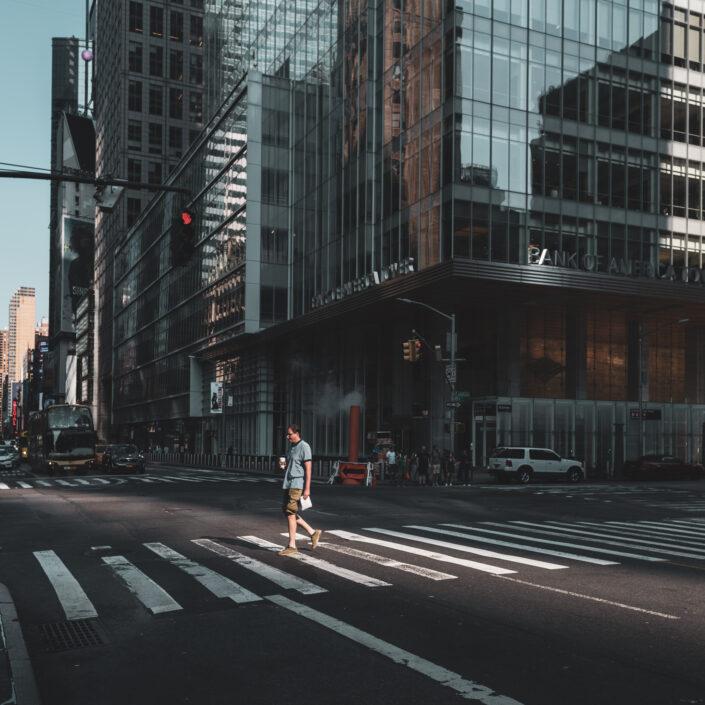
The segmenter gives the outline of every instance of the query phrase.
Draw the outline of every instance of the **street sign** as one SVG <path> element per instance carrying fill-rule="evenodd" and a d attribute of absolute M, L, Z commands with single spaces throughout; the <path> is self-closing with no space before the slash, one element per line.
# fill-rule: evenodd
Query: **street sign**
<path fill-rule="evenodd" d="M 451 408 L 458 408 L 463 404 L 459 401 L 449 401 L 451 402 L 446 402 L 446 407 Z"/>
<path fill-rule="evenodd" d="M 460 400 L 469 399 L 470 397 L 470 392 L 464 391 L 459 391 L 455 394 Z"/>
<path fill-rule="evenodd" d="M 446 376 L 448 380 L 451 384 L 455 384 L 457 376 L 456 372 L 457 366 L 454 364 L 449 364 L 445 366 Z"/>
<path fill-rule="evenodd" d="M 512 405 L 510 404 L 504 404 L 498 403 L 497 406 L 497 411 L 500 412 L 511 412 L 512 410 Z"/>

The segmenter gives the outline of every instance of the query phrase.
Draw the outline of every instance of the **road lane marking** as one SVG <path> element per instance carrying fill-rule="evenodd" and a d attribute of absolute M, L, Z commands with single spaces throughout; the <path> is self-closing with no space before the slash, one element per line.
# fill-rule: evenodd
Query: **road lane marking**
<path fill-rule="evenodd" d="M 191 541 L 204 548 L 229 559 L 241 566 L 267 579 L 285 589 L 292 589 L 304 594 L 317 594 L 327 592 L 327 590 L 308 581 L 252 558 L 212 540 L 206 539 L 196 539 Z"/>
<path fill-rule="evenodd" d="M 469 533 L 468 538 L 474 541 L 481 542 L 523 550 L 528 552 L 532 552 L 580 561 L 598 565 L 618 565 L 618 562 L 602 559 L 566 552 L 553 550 L 524 544 L 520 544 L 483 536 L 480 536 L 475 533 Z M 440 525 L 462 529 L 467 532 L 482 531 L 493 534 L 498 533 L 493 531 L 467 525 L 447 523 Z"/>
<path fill-rule="evenodd" d="M 228 598 L 239 604 L 258 601 L 262 598 L 226 577 L 185 557 L 162 543 L 155 542 L 142 544 L 147 548 L 170 563 L 194 578 L 215 596 L 221 598 Z"/>
<path fill-rule="evenodd" d="M 53 550 L 34 552 L 34 555 L 47 576 L 58 598 L 67 620 L 89 619 L 97 617 L 97 613 L 92 603 L 75 578 Z"/>
<path fill-rule="evenodd" d="M 73 487 L 77 486 L 73 483 L 65 480 L 58 479 L 54 481 L 57 482 L 55 483 L 65 486 Z"/>
<path fill-rule="evenodd" d="M 475 548 L 460 544 L 414 536 L 414 535 L 397 532 L 385 531 L 386 534 L 396 536 L 403 538 L 411 538 L 412 540 L 480 555 L 510 562 L 514 562 L 535 567 L 543 568 L 549 570 L 564 569 L 568 566 L 528 558 Z M 407 525 L 404 527 L 419 530 L 433 532 L 451 536 L 469 539 L 468 535 L 460 532 L 451 531 L 444 529 L 414 525 Z"/>
<path fill-rule="evenodd" d="M 23 488 L 34 488 L 34 486 L 28 483 L 20 481 L 18 481 L 18 484 Z"/>
<path fill-rule="evenodd" d="M 575 548 L 605 554 L 633 558 L 649 562 L 664 562 L 665 559 L 653 557 L 610 549 L 601 548 L 589 545 L 565 542 L 554 539 L 548 540 L 522 534 L 511 533 L 504 531 L 490 530 L 483 527 L 470 527 L 474 530 L 481 531 L 538 543 Z M 507 525 L 494 522 L 483 522 L 483 524 L 492 525 L 507 528 Z M 532 530 L 537 533 L 546 533 L 555 536 L 555 532 L 542 532 L 538 530 Z"/>
<path fill-rule="evenodd" d="M 105 556 L 101 558 L 125 584 L 128 588 L 147 609 L 153 614 L 182 610 L 181 605 L 177 602 L 162 588 L 123 556 Z"/>
<path fill-rule="evenodd" d="M 0 482 L 0 489 L 8 490 L 11 489 L 10 486 L 3 482 Z"/>
<path fill-rule="evenodd" d="M 37 480 L 36 483 L 41 485 L 44 486 L 52 487 L 55 486 L 51 482 L 43 480 Z"/>
<path fill-rule="evenodd" d="M 494 574 L 511 574 L 516 573 L 516 571 L 489 565 L 451 556 L 417 547 L 407 546 L 407 545 L 375 538 L 340 530 L 333 530 L 326 532 L 339 537 L 348 540 L 371 544 L 409 553 L 431 559 Z"/>
<path fill-rule="evenodd" d="M 502 579 L 524 585 L 565 595 L 588 600 L 642 613 L 673 620 L 679 620 L 680 617 L 629 605 L 622 603 L 570 591 L 538 584 L 519 579 L 502 576 L 496 576 Z"/>
<path fill-rule="evenodd" d="M 333 574 L 345 579 L 370 587 L 382 587 L 391 586 L 391 584 L 381 580 L 350 570 L 335 565 L 323 560 L 302 553 L 298 553 L 286 557 L 295 559 L 313 566 L 319 569 Z M 283 546 L 272 543 L 254 536 L 239 536 L 238 539 L 257 545 L 271 551 L 278 551 L 282 550 Z"/>
<path fill-rule="evenodd" d="M 375 554 L 345 546 L 328 542 L 319 542 L 318 546 L 326 548 L 352 557 L 371 562 L 387 567 L 396 569 L 436 581 L 453 579 L 457 579 L 457 576 L 437 571 L 420 566 L 399 561 Z M 297 534 L 296 538 L 308 540 L 309 536 Z"/>
<path fill-rule="evenodd" d="M 664 525 L 663 523 L 647 521 L 640 521 L 639 524 L 658 531 L 664 526 L 668 527 L 668 530 L 675 533 L 699 538 L 705 536 L 705 531 L 694 526 L 682 526 L 674 522 L 668 523 Z"/>
<path fill-rule="evenodd" d="M 521 521 L 512 521 L 513 525 L 529 526 L 533 532 L 551 535 L 551 529 L 568 535 L 568 538 L 581 539 L 585 536 L 588 540 L 602 544 L 633 549 L 640 549 L 652 553 L 699 559 L 705 558 L 705 552 L 695 553 L 687 553 L 676 550 L 677 547 L 667 543 L 650 541 L 642 539 L 624 537 L 619 541 L 620 537 L 613 534 L 576 528 L 561 522 L 550 521 L 543 524 Z M 544 529 L 534 528 L 542 525 Z"/>
<path fill-rule="evenodd" d="M 293 601 L 280 595 L 265 596 L 271 602 L 300 616 L 310 620 L 347 638 L 396 663 L 409 668 L 455 691 L 463 698 L 476 701 L 485 705 L 522 705 L 517 700 L 497 693 L 495 689 L 465 679 L 456 673 L 387 642 L 329 615 Z"/>
<path fill-rule="evenodd" d="M 90 485 L 90 484 L 87 480 L 83 479 L 76 478 L 75 481 L 77 483 L 81 485 Z"/>

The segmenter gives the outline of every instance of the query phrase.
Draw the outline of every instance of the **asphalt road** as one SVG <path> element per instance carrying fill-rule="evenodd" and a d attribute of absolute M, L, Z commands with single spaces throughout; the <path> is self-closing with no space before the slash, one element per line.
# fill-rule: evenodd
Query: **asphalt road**
<path fill-rule="evenodd" d="M 273 704 L 306 705 L 469 703 L 488 705 L 671 705 L 705 703 L 705 482 L 506 486 L 373 488 L 315 485 L 307 520 L 325 533 L 316 552 L 302 536 L 299 558 L 277 556 L 276 547 L 286 544 L 278 481 L 271 478 L 169 468 L 149 468 L 145 476 L 49 478 L 16 475 L 0 478 L 0 580 L 12 594 L 43 705 Z"/>

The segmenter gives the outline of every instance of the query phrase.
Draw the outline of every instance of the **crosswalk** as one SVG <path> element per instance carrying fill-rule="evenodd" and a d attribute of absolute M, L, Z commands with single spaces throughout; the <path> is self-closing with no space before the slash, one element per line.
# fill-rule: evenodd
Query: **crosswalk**
<path fill-rule="evenodd" d="M 59 606 L 63 620 L 92 619 L 111 606 L 118 589 L 153 615 L 196 609 L 205 599 L 227 599 L 235 605 L 260 603 L 274 590 L 295 592 L 308 597 L 328 592 L 345 583 L 376 590 L 390 589 L 402 582 L 401 574 L 423 581 L 471 581 L 481 574 L 498 577 L 515 576 L 517 585 L 530 585 L 540 574 L 573 569 L 586 564 L 606 569 L 623 564 L 652 564 L 687 560 L 701 571 L 705 566 L 705 519 L 675 518 L 665 521 L 494 521 L 405 525 L 393 528 L 367 527 L 352 531 L 345 529 L 326 529 L 315 553 L 311 551 L 307 536 L 300 536 L 301 551 L 285 559 L 275 554 L 285 545 L 282 536 L 242 535 L 227 539 L 203 538 L 184 539 L 177 548 L 159 540 L 113 548 L 107 545 L 91 547 L 77 555 L 50 548 L 35 551 L 20 572 L 44 593 L 43 603 Z M 0 581 L 12 582 L 7 564 L 0 564 Z"/>
<path fill-rule="evenodd" d="M 46 489 L 50 488 L 61 489 L 71 488 L 75 489 L 98 488 L 129 483 L 141 485 L 163 485 L 179 483 L 192 483 L 197 484 L 227 482 L 232 483 L 281 483 L 281 479 L 270 477 L 251 477 L 238 475 L 216 474 L 201 474 L 197 475 L 174 473 L 175 474 L 143 475 L 127 475 L 103 477 L 94 476 L 57 478 L 35 478 L 25 477 L 18 479 L 4 478 L 0 483 L 0 497 L 2 492 L 21 489 Z"/>

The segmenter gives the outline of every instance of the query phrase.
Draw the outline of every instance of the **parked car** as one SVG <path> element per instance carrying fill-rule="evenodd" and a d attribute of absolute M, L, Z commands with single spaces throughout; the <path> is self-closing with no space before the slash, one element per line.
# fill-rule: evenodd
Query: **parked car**
<path fill-rule="evenodd" d="M 543 479 L 556 478 L 565 479 L 571 482 L 579 482 L 585 477 L 584 463 L 574 458 L 563 458 L 551 449 L 530 447 L 503 447 L 494 450 L 488 464 L 489 471 L 499 482 L 508 479 L 515 479 L 524 484 L 528 483 L 535 479 Z"/>
<path fill-rule="evenodd" d="M 17 468 L 20 463 L 20 454 L 10 445 L 0 446 L 0 468 L 5 469 Z"/>
<path fill-rule="evenodd" d="M 661 477 L 669 479 L 681 479 L 685 478 L 696 479 L 705 478 L 705 468 L 702 464 L 694 463 L 687 463 L 675 456 L 663 454 L 649 454 L 634 460 L 626 461 L 623 468 L 623 476 L 628 479 L 632 479 Z"/>
<path fill-rule="evenodd" d="M 107 446 L 102 457 L 102 467 L 109 473 L 118 472 L 116 473 L 133 472 L 143 473 L 145 470 L 145 458 L 134 444 L 111 444 Z"/>

